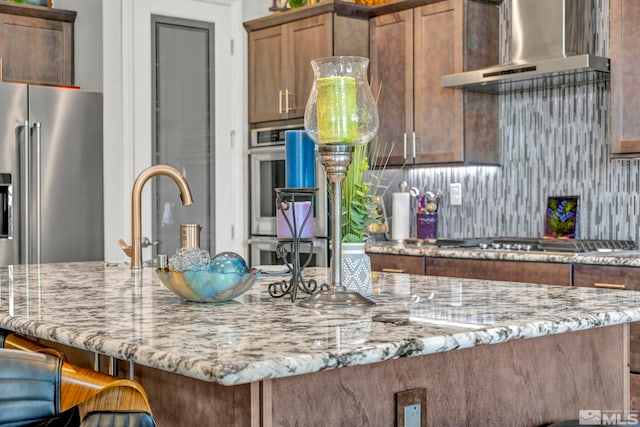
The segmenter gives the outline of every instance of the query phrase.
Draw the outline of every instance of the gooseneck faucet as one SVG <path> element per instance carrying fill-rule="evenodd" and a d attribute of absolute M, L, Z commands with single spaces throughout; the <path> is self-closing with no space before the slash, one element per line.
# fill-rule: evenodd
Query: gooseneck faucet
<path fill-rule="evenodd" d="M 192 194 L 188 183 L 184 176 L 176 169 L 168 165 L 160 164 L 149 167 L 140 173 L 134 182 L 132 190 L 131 207 L 131 217 L 132 223 L 131 227 L 132 235 L 132 243 L 130 247 L 120 238 L 119 244 L 127 256 L 131 256 L 131 269 L 141 269 L 141 240 L 142 242 L 141 219 L 142 191 L 147 181 L 154 176 L 163 175 L 170 177 L 177 185 L 180 191 L 180 197 L 183 205 L 190 205 L 193 203 Z"/>

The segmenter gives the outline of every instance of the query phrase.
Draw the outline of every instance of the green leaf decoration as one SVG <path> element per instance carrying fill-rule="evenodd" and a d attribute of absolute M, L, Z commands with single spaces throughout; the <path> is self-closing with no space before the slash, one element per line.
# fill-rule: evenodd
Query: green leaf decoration
<path fill-rule="evenodd" d="M 347 171 L 342 190 L 342 242 L 356 243 L 365 241 L 368 226 L 372 224 L 384 224 L 384 219 L 377 209 L 378 205 L 373 200 L 373 196 L 382 196 L 388 187 L 382 184 L 382 177 L 390 155 L 393 150 L 393 145 L 387 150 L 386 143 L 383 149 L 386 154 L 386 158 L 376 171 L 369 171 L 370 167 L 369 159 L 379 159 L 380 146 L 377 142 L 366 145 L 360 145 L 356 146 L 352 155 L 352 161 Z M 401 171 L 401 167 L 397 173 Z"/>

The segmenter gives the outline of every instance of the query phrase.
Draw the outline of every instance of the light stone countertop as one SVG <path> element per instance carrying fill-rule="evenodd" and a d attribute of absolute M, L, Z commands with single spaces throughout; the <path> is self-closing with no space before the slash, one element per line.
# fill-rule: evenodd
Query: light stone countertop
<path fill-rule="evenodd" d="M 511 261 L 562 263 L 640 267 L 640 250 L 632 250 L 612 252 L 588 252 L 578 253 L 533 251 L 529 252 L 508 250 L 482 249 L 473 247 L 465 248 L 444 248 L 433 245 L 415 246 L 390 243 L 389 241 L 367 245 L 365 250 L 370 253 L 451 258 L 476 259 Z"/>
<path fill-rule="evenodd" d="M 263 379 L 299 375 L 348 366 L 370 364 L 395 358 L 425 355 L 485 344 L 497 344 L 520 338 L 530 338 L 640 320 L 640 292 L 542 285 L 382 273 L 375 275 L 373 298 L 378 306 L 369 309 L 314 311 L 292 304 L 288 298 L 276 299 L 269 296 L 266 286 L 279 278 L 264 275 L 247 293 L 228 303 L 214 304 L 185 302 L 164 287 L 149 267 L 136 275 L 125 265 L 110 267 L 101 262 L 32 265 L 0 269 L 0 327 L 187 376 L 227 385 L 249 383 Z M 326 281 L 328 269 L 308 268 L 302 273 L 306 277 Z"/>

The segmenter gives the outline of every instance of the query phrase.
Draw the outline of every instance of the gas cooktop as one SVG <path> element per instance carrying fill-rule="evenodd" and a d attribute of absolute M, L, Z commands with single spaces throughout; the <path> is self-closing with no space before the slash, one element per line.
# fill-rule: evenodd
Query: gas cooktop
<path fill-rule="evenodd" d="M 487 250 L 526 251 L 563 252 L 573 253 L 599 251 L 605 252 L 614 251 L 632 250 L 636 249 L 635 241 L 621 240 L 575 239 L 558 239 L 536 238 L 506 237 L 498 238 L 475 238 L 453 239 L 437 239 L 435 243 L 438 247 L 446 247 L 453 248 L 457 247 L 476 248 Z"/>

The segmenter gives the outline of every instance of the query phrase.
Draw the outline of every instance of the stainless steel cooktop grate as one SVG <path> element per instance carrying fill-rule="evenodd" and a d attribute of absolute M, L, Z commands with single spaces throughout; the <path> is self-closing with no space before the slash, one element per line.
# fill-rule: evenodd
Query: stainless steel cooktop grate
<path fill-rule="evenodd" d="M 437 239 L 436 245 L 440 247 L 465 247 L 470 248 L 477 247 L 481 249 L 496 250 L 535 251 L 556 252 L 564 252 L 573 253 L 599 251 L 614 251 L 633 250 L 637 248 L 635 241 L 625 240 L 575 239 L 555 239 L 533 238 L 507 237 L 501 237 L 499 238 L 476 238 L 454 239 Z"/>

